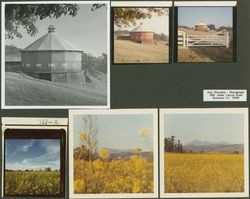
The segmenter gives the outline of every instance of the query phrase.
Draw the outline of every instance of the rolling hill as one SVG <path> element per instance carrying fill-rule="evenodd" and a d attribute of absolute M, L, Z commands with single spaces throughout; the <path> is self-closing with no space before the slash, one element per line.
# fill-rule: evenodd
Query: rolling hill
<path fill-rule="evenodd" d="M 243 153 L 244 151 L 244 145 L 242 144 L 233 144 L 225 142 L 221 142 L 215 143 L 205 141 L 195 140 L 193 141 L 188 143 L 184 145 L 183 146 L 184 150 L 188 152 L 189 151 L 196 153 L 204 152 L 205 153 Z"/>

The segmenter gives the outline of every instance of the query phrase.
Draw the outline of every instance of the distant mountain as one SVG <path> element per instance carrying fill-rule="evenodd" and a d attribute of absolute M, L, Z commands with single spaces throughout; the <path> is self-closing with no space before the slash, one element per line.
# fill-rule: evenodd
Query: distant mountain
<path fill-rule="evenodd" d="M 118 149 L 107 148 L 107 150 L 108 150 L 110 154 L 110 158 L 113 159 L 121 159 L 126 160 L 130 159 L 131 156 L 136 154 L 135 151 L 136 150 L 130 149 L 126 150 Z M 146 157 L 144 156 L 151 157 L 152 160 L 153 155 L 152 157 L 152 152 L 141 152 L 140 155 Z"/>
<path fill-rule="evenodd" d="M 192 141 L 186 144 L 187 145 L 203 146 L 207 145 L 211 145 L 212 143 L 207 141 L 195 140 Z"/>
<path fill-rule="evenodd" d="M 18 48 L 14 46 L 10 45 L 6 45 L 5 48 L 5 61 L 21 61 L 21 49 Z"/>
<path fill-rule="evenodd" d="M 244 151 L 244 145 L 242 144 L 233 144 L 226 142 L 222 142 L 214 143 L 205 141 L 195 140 L 183 145 L 184 150 L 188 152 L 189 151 L 191 151 L 197 153 L 203 152 L 208 153 L 217 153 L 215 152 L 224 153 L 243 153 Z"/>

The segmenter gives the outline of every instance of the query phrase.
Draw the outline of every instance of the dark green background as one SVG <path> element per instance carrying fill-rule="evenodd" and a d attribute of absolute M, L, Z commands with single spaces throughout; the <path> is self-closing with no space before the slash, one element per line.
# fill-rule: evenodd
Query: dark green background
<path fill-rule="evenodd" d="M 247 89 L 250 93 L 250 0 L 238 0 L 237 9 L 237 21 L 236 25 L 237 31 L 237 62 L 233 63 L 190 63 L 186 64 L 182 63 L 162 64 L 132 65 L 111 65 L 111 78 L 110 82 L 111 90 L 111 109 L 124 108 L 179 108 L 234 107 L 249 107 L 249 102 L 203 102 L 203 89 Z M 58 110 L 54 109 L 42 110 L 4 110 L 0 109 L 0 117 L 68 117 L 68 110 Z"/>

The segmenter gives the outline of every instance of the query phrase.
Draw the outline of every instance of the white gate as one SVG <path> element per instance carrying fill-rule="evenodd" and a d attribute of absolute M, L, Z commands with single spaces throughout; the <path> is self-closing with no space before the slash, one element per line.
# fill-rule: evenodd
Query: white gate
<path fill-rule="evenodd" d="M 224 30 L 215 33 L 211 35 L 206 34 L 202 35 L 189 35 L 191 34 L 185 35 L 187 34 L 183 31 L 178 31 L 178 45 L 180 45 L 184 47 L 192 47 L 211 46 L 223 46 L 228 48 L 229 46 L 229 33 L 228 33 L 225 28 Z"/>
<path fill-rule="evenodd" d="M 227 31 L 226 30 L 222 30 L 222 31 L 215 33 L 211 35 L 187 35 L 186 42 L 187 47 L 191 47 L 210 46 L 222 46 L 229 47 L 229 36 Z"/>

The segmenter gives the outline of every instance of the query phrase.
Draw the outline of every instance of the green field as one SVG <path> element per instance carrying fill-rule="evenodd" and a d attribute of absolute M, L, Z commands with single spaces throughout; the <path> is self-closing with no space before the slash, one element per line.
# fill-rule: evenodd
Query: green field
<path fill-rule="evenodd" d="M 26 171 L 5 171 L 5 194 L 6 196 L 17 195 L 58 195 L 60 192 L 60 172 L 58 171 Z"/>

